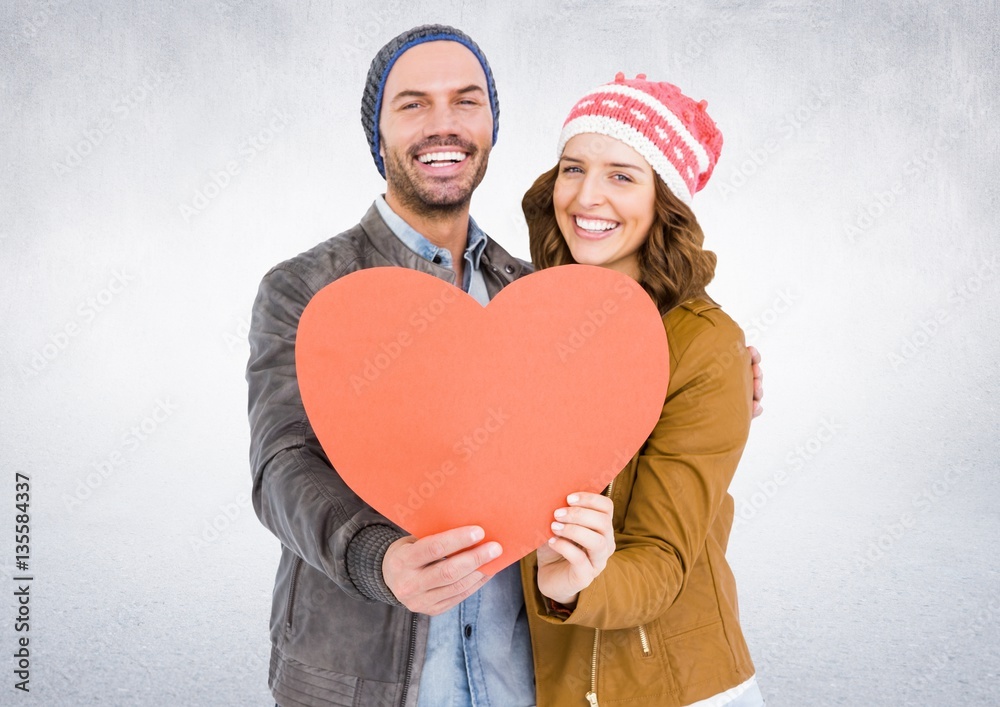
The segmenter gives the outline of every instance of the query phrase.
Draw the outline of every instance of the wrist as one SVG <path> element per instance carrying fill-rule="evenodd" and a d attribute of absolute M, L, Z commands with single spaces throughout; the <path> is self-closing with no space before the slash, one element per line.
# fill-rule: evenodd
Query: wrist
<path fill-rule="evenodd" d="M 346 556 L 347 574 L 360 594 L 369 600 L 400 606 L 401 604 L 384 581 L 382 566 L 385 554 L 391 544 L 405 535 L 391 526 L 375 524 L 361 529 L 354 537 L 348 545 Z"/>

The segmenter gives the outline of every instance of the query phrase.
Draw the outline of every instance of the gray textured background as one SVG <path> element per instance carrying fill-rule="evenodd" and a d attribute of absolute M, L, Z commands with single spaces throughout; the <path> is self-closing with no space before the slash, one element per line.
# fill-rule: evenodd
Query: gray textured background
<path fill-rule="evenodd" d="M 381 187 L 357 120 L 362 82 L 371 55 L 389 36 L 427 20 L 454 23 L 477 39 L 494 65 L 502 104 L 500 139 L 472 209 L 480 224 L 516 255 L 527 257 L 526 231 L 517 204 L 533 177 L 551 165 L 558 127 L 577 95 L 622 70 L 671 81 L 708 103 L 727 140 L 718 171 L 694 204 L 720 264 L 712 291 L 766 357 L 766 414 L 756 422 L 733 490 L 740 516 L 729 553 L 740 583 L 744 626 L 769 705 L 997 704 L 1000 699 L 1000 586 L 997 557 L 998 300 L 996 3 L 745 2 L 530 2 L 288 3 L 227 0 L 140 6 L 117 2 L 38 0 L 0 5 L 0 155 L 0 306 L 2 321 L 0 539 L 0 655 L 14 651 L 11 528 L 15 470 L 32 475 L 32 693 L 14 692 L 10 657 L 0 661 L 0 704 L 266 705 L 267 618 L 277 545 L 249 509 L 244 369 L 248 315 L 257 284 L 266 268 L 355 223 Z"/>

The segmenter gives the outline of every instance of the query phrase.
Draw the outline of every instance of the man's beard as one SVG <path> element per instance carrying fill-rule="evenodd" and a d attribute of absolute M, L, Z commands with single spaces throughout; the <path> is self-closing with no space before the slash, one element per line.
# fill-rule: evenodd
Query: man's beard
<path fill-rule="evenodd" d="M 385 146 L 384 161 L 386 178 L 401 205 L 412 212 L 428 218 L 444 217 L 468 207 L 473 192 L 483 179 L 487 168 L 489 150 L 481 150 L 473 143 L 453 138 L 448 139 L 432 138 L 414 146 L 404 153 Z M 470 170 L 460 178 L 436 178 L 423 174 L 414 164 L 416 155 L 428 148 L 459 148 L 467 153 L 466 160 L 472 162 Z"/>

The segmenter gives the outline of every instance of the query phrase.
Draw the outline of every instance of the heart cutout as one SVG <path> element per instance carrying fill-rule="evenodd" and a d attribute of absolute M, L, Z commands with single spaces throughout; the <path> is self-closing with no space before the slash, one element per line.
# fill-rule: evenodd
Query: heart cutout
<path fill-rule="evenodd" d="M 669 357 L 661 316 L 644 290 L 632 278 L 608 269 L 569 264 L 532 273 L 505 287 L 485 308 L 460 289 L 431 275 L 400 267 L 371 268 L 348 274 L 319 291 L 304 310 L 297 331 L 296 362 L 298 381 L 307 416 L 334 469 L 363 500 L 411 534 L 421 537 L 464 525 L 479 525 L 504 548 L 501 556 L 481 568 L 489 576 L 533 551 L 550 537 L 552 514 L 572 491 L 600 492 L 638 451 L 659 419 L 667 390 Z"/>

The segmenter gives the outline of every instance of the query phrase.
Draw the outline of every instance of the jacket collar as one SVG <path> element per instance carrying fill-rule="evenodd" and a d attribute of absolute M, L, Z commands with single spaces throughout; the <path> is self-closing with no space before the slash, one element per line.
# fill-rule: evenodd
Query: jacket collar
<path fill-rule="evenodd" d="M 452 255 L 449 250 L 433 243 L 411 226 L 389 206 L 383 195 L 375 198 L 375 206 L 383 220 L 393 233 L 413 251 L 422 257 L 433 262 L 446 265 L 452 261 Z M 468 220 L 467 233 L 467 243 L 463 256 L 471 257 L 475 269 L 479 270 L 481 257 L 487 242 L 487 236 L 479 227 L 471 216 Z"/>
<path fill-rule="evenodd" d="M 396 265 L 413 269 L 433 275 L 455 285 L 455 272 L 449 268 L 438 265 L 420 256 L 413 251 L 395 235 L 385 222 L 374 203 L 361 220 L 360 224 L 373 248 L 389 262 Z"/>
<path fill-rule="evenodd" d="M 450 283 L 455 284 L 455 274 L 452 269 L 437 265 L 417 255 L 392 232 L 373 203 L 360 222 L 373 248 L 391 263 L 431 274 Z M 487 289 L 491 298 L 505 286 L 530 270 L 530 266 L 507 253 L 503 248 L 487 235 L 486 244 L 482 251 L 480 266 L 484 273 Z"/>

